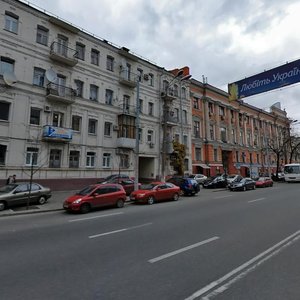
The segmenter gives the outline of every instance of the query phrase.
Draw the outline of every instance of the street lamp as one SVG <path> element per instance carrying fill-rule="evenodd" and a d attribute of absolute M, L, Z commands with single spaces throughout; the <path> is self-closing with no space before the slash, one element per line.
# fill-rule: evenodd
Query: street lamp
<path fill-rule="evenodd" d="M 134 190 L 138 190 L 139 172 L 139 135 L 140 115 L 140 103 L 139 99 L 140 89 L 140 79 L 138 75 L 136 80 L 137 86 L 136 105 L 136 110 L 135 129 L 135 171 L 134 186 Z"/>

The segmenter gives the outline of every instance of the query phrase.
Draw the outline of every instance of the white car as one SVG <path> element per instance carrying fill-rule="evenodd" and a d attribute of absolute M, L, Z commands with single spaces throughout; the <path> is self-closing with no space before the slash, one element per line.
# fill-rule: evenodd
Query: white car
<path fill-rule="evenodd" d="M 207 181 L 207 176 L 206 176 L 202 174 L 193 174 L 188 177 L 191 178 L 197 181 L 198 184 L 203 184 L 206 179 Z"/>

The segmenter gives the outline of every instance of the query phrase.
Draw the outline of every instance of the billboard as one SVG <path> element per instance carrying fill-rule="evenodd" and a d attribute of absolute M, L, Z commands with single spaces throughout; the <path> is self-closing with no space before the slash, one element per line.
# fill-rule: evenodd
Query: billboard
<path fill-rule="evenodd" d="M 300 59 L 258 74 L 233 83 L 228 84 L 229 100 L 236 100 L 253 95 L 265 92 L 286 86 L 296 83 L 300 81 Z"/>

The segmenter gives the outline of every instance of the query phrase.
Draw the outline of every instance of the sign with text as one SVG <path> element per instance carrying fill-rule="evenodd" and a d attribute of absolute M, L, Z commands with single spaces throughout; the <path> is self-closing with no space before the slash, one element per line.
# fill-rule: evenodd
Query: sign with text
<path fill-rule="evenodd" d="M 296 83 L 300 81 L 300 59 L 258 74 L 233 83 L 228 84 L 229 100 L 236 100 L 253 95 L 265 92 L 286 86 Z"/>

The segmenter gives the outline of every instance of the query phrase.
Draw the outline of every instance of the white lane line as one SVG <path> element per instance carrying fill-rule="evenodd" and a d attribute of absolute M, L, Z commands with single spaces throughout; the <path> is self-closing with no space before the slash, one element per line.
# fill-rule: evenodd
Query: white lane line
<path fill-rule="evenodd" d="M 119 229 L 119 230 L 112 231 L 99 234 L 89 236 L 90 240 L 91 239 L 99 237 L 108 235 L 112 234 L 126 231 L 134 229 L 139 228 L 146 226 L 152 225 L 152 223 L 145 223 L 147 224 L 143 224 L 131 227 Z"/>
<path fill-rule="evenodd" d="M 124 212 L 117 212 L 119 213 L 114 213 L 102 215 L 95 216 L 83 218 L 78 219 L 74 219 L 67 221 L 70 222 L 74 222 L 88 220 L 99 218 L 112 216 L 117 215 L 124 214 Z"/>
<path fill-rule="evenodd" d="M 213 237 L 209 239 L 208 239 L 192 245 L 185 247 L 169 253 L 163 255 L 152 259 L 148 260 L 149 263 L 154 263 L 169 257 L 176 255 L 185 251 L 187 251 L 196 247 L 206 244 L 215 240 L 219 239 L 219 237 Z"/>
<path fill-rule="evenodd" d="M 222 196 L 214 197 L 214 199 L 219 199 L 224 198 L 231 197 L 234 195 L 224 195 L 226 196 Z"/>
<path fill-rule="evenodd" d="M 217 280 L 212 282 L 185 299 L 186 300 L 193 300 L 197 298 L 210 291 L 212 292 L 206 296 L 201 299 L 206 300 L 211 297 L 221 293 L 227 289 L 235 282 L 240 279 L 246 276 L 250 272 L 269 259 L 297 241 L 300 237 L 300 230 L 299 230 L 273 246 L 248 261 L 225 275 Z M 231 277 L 239 272 L 243 272 L 236 276 L 228 282 L 219 287 L 215 289 L 214 288 L 227 280 Z M 252 263 L 257 263 L 253 265 L 254 266 L 249 267 Z"/>
<path fill-rule="evenodd" d="M 259 198 L 257 199 L 256 199 L 248 201 L 248 203 L 251 203 L 264 200 L 267 198 Z"/>

